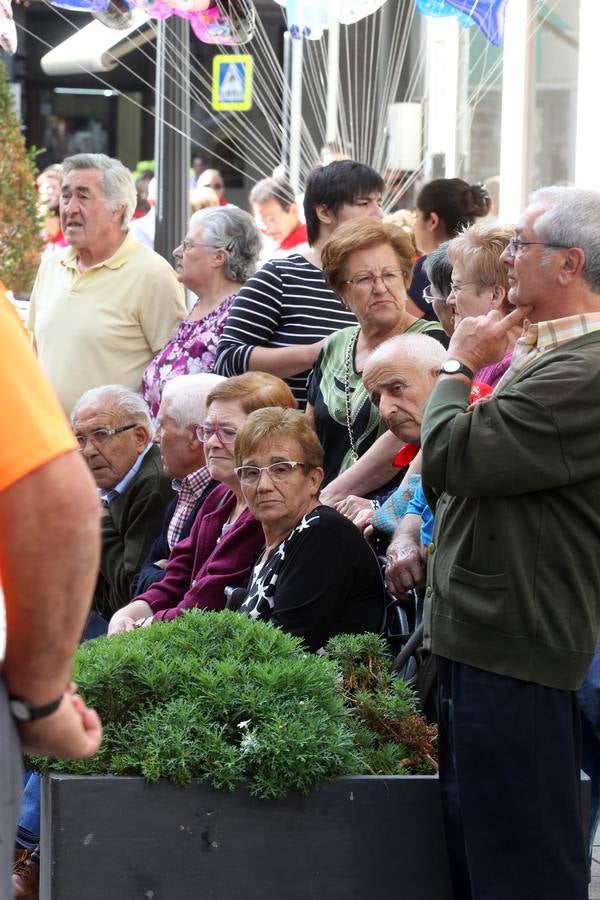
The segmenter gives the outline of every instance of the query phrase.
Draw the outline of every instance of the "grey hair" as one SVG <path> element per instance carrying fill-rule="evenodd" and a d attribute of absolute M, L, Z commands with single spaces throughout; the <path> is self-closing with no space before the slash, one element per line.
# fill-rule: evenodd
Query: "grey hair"
<path fill-rule="evenodd" d="M 401 358 L 410 363 L 424 376 L 428 375 L 434 370 L 438 370 L 446 355 L 446 349 L 437 340 L 424 334 L 401 334 L 388 339 L 378 346 L 370 355 L 365 364 L 365 370 L 374 363 L 390 359 L 397 361 Z"/>
<path fill-rule="evenodd" d="M 105 198 L 107 208 L 113 212 L 122 205 L 123 209 L 120 225 L 122 230 L 126 231 L 135 210 L 137 202 L 137 195 L 133 176 L 120 160 L 108 156 L 100 153 L 81 153 L 66 158 L 62 164 L 62 176 L 64 181 L 65 176 L 74 170 L 93 169 L 100 171 L 102 175 L 99 182 Z"/>
<path fill-rule="evenodd" d="M 160 412 L 174 420 L 179 430 L 183 430 L 190 425 L 203 423 L 206 416 L 206 399 L 211 390 L 220 382 L 225 380 L 223 376 L 210 373 L 200 373 L 194 374 L 177 376 L 167 382 L 163 388 L 160 407 Z"/>
<path fill-rule="evenodd" d="M 532 193 L 529 200 L 530 204 L 538 204 L 547 208 L 534 222 L 533 229 L 536 235 L 545 241 L 567 247 L 578 247 L 584 252 L 585 258 L 582 277 L 593 293 L 600 293 L 600 193 L 592 190 L 565 186 L 552 186 L 539 189 Z"/>
<path fill-rule="evenodd" d="M 234 206 L 201 209 L 193 214 L 189 223 L 190 227 L 202 225 L 206 244 L 216 249 L 226 249 L 228 258 L 224 266 L 225 276 L 235 282 L 244 283 L 256 270 L 258 258 L 262 248 L 261 236 L 253 217 L 248 213 Z"/>
<path fill-rule="evenodd" d="M 423 266 L 424 271 L 431 284 L 440 295 L 445 303 L 449 294 L 451 289 L 452 271 L 453 267 L 448 258 L 447 252 L 449 243 L 447 240 L 426 256 Z"/>
<path fill-rule="evenodd" d="M 110 384 L 90 389 L 81 396 L 75 405 L 71 414 L 71 423 L 74 424 L 75 420 L 82 409 L 94 405 L 103 405 L 115 412 L 121 422 L 128 420 L 133 423 L 144 426 L 151 436 L 153 430 L 149 408 L 146 403 L 138 393 L 120 384 Z"/>

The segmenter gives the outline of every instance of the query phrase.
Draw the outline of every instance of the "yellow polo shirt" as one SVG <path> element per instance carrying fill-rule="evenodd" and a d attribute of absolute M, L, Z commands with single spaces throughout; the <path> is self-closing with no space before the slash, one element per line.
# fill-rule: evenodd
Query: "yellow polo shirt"
<path fill-rule="evenodd" d="M 179 284 L 171 266 L 155 252 L 140 245 L 129 232 L 123 243 L 110 258 L 81 273 L 76 264 L 76 251 L 70 247 L 46 256 L 42 261 L 32 292 L 28 324 L 35 337 L 39 359 L 68 415 L 81 395 L 88 389 L 106 384 L 118 383 L 139 391 L 143 372 L 155 354 L 164 346 L 186 314 L 183 286 Z"/>

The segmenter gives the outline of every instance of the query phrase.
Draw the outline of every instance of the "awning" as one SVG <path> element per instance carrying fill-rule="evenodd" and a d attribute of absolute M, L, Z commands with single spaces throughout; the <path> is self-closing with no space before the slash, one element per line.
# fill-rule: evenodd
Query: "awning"
<path fill-rule="evenodd" d="M 98 21 L 94 21 L 80 29 L 67 39 L 42 57 L 41 66 L 45 73 L 52 76 L 78 74 L 82 72 L 99 72 L 110 71 L 116 67 L 119 59 L 140 46 L 152 40 L 156 35 L 154 21 L 137 9 L 133 14 L 131 26 L 120 31 L 107 27 Z"/>

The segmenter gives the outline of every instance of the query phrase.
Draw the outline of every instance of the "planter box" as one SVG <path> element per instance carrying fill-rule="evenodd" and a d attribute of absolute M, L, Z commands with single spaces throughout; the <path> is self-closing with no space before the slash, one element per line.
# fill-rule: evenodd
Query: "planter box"
<path fill-rule="evenodd" d="M 436 777 L 345 777 L 323 785 L 307 797 L 293 794 L 279 801 L 254 800 L 243 788 L 231 793 L 200 785 L 180 787 L 167 782 L 148 784 L 140 777 L 77 777 L 50 773 L 44 780 L 42 804 L 42 843 L 40 900 L 289 900 L 388 900 L 395 895 L 405 900 L 451 900 L 444 843 L 438 781 Z"/>

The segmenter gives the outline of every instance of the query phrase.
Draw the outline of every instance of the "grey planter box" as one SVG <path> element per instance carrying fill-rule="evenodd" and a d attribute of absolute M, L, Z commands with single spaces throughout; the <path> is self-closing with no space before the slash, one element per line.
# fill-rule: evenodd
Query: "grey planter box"
<path fill-rule="evenodd" d="M 253 799 L 243 788 L 231 793 L 196 784 L 183 788 L 167 782 L 148 784 L 140 777 L 80 777 L 51 774 L 44 779 L 42 803 L 42 831 L 40 900 L 259 900 L 390 900 L 451 900 L 443 835 L 438 781 L 436 777 L 345 777 L 323 785 L 307 797 L 294 795 L 275 801 Z"/>

